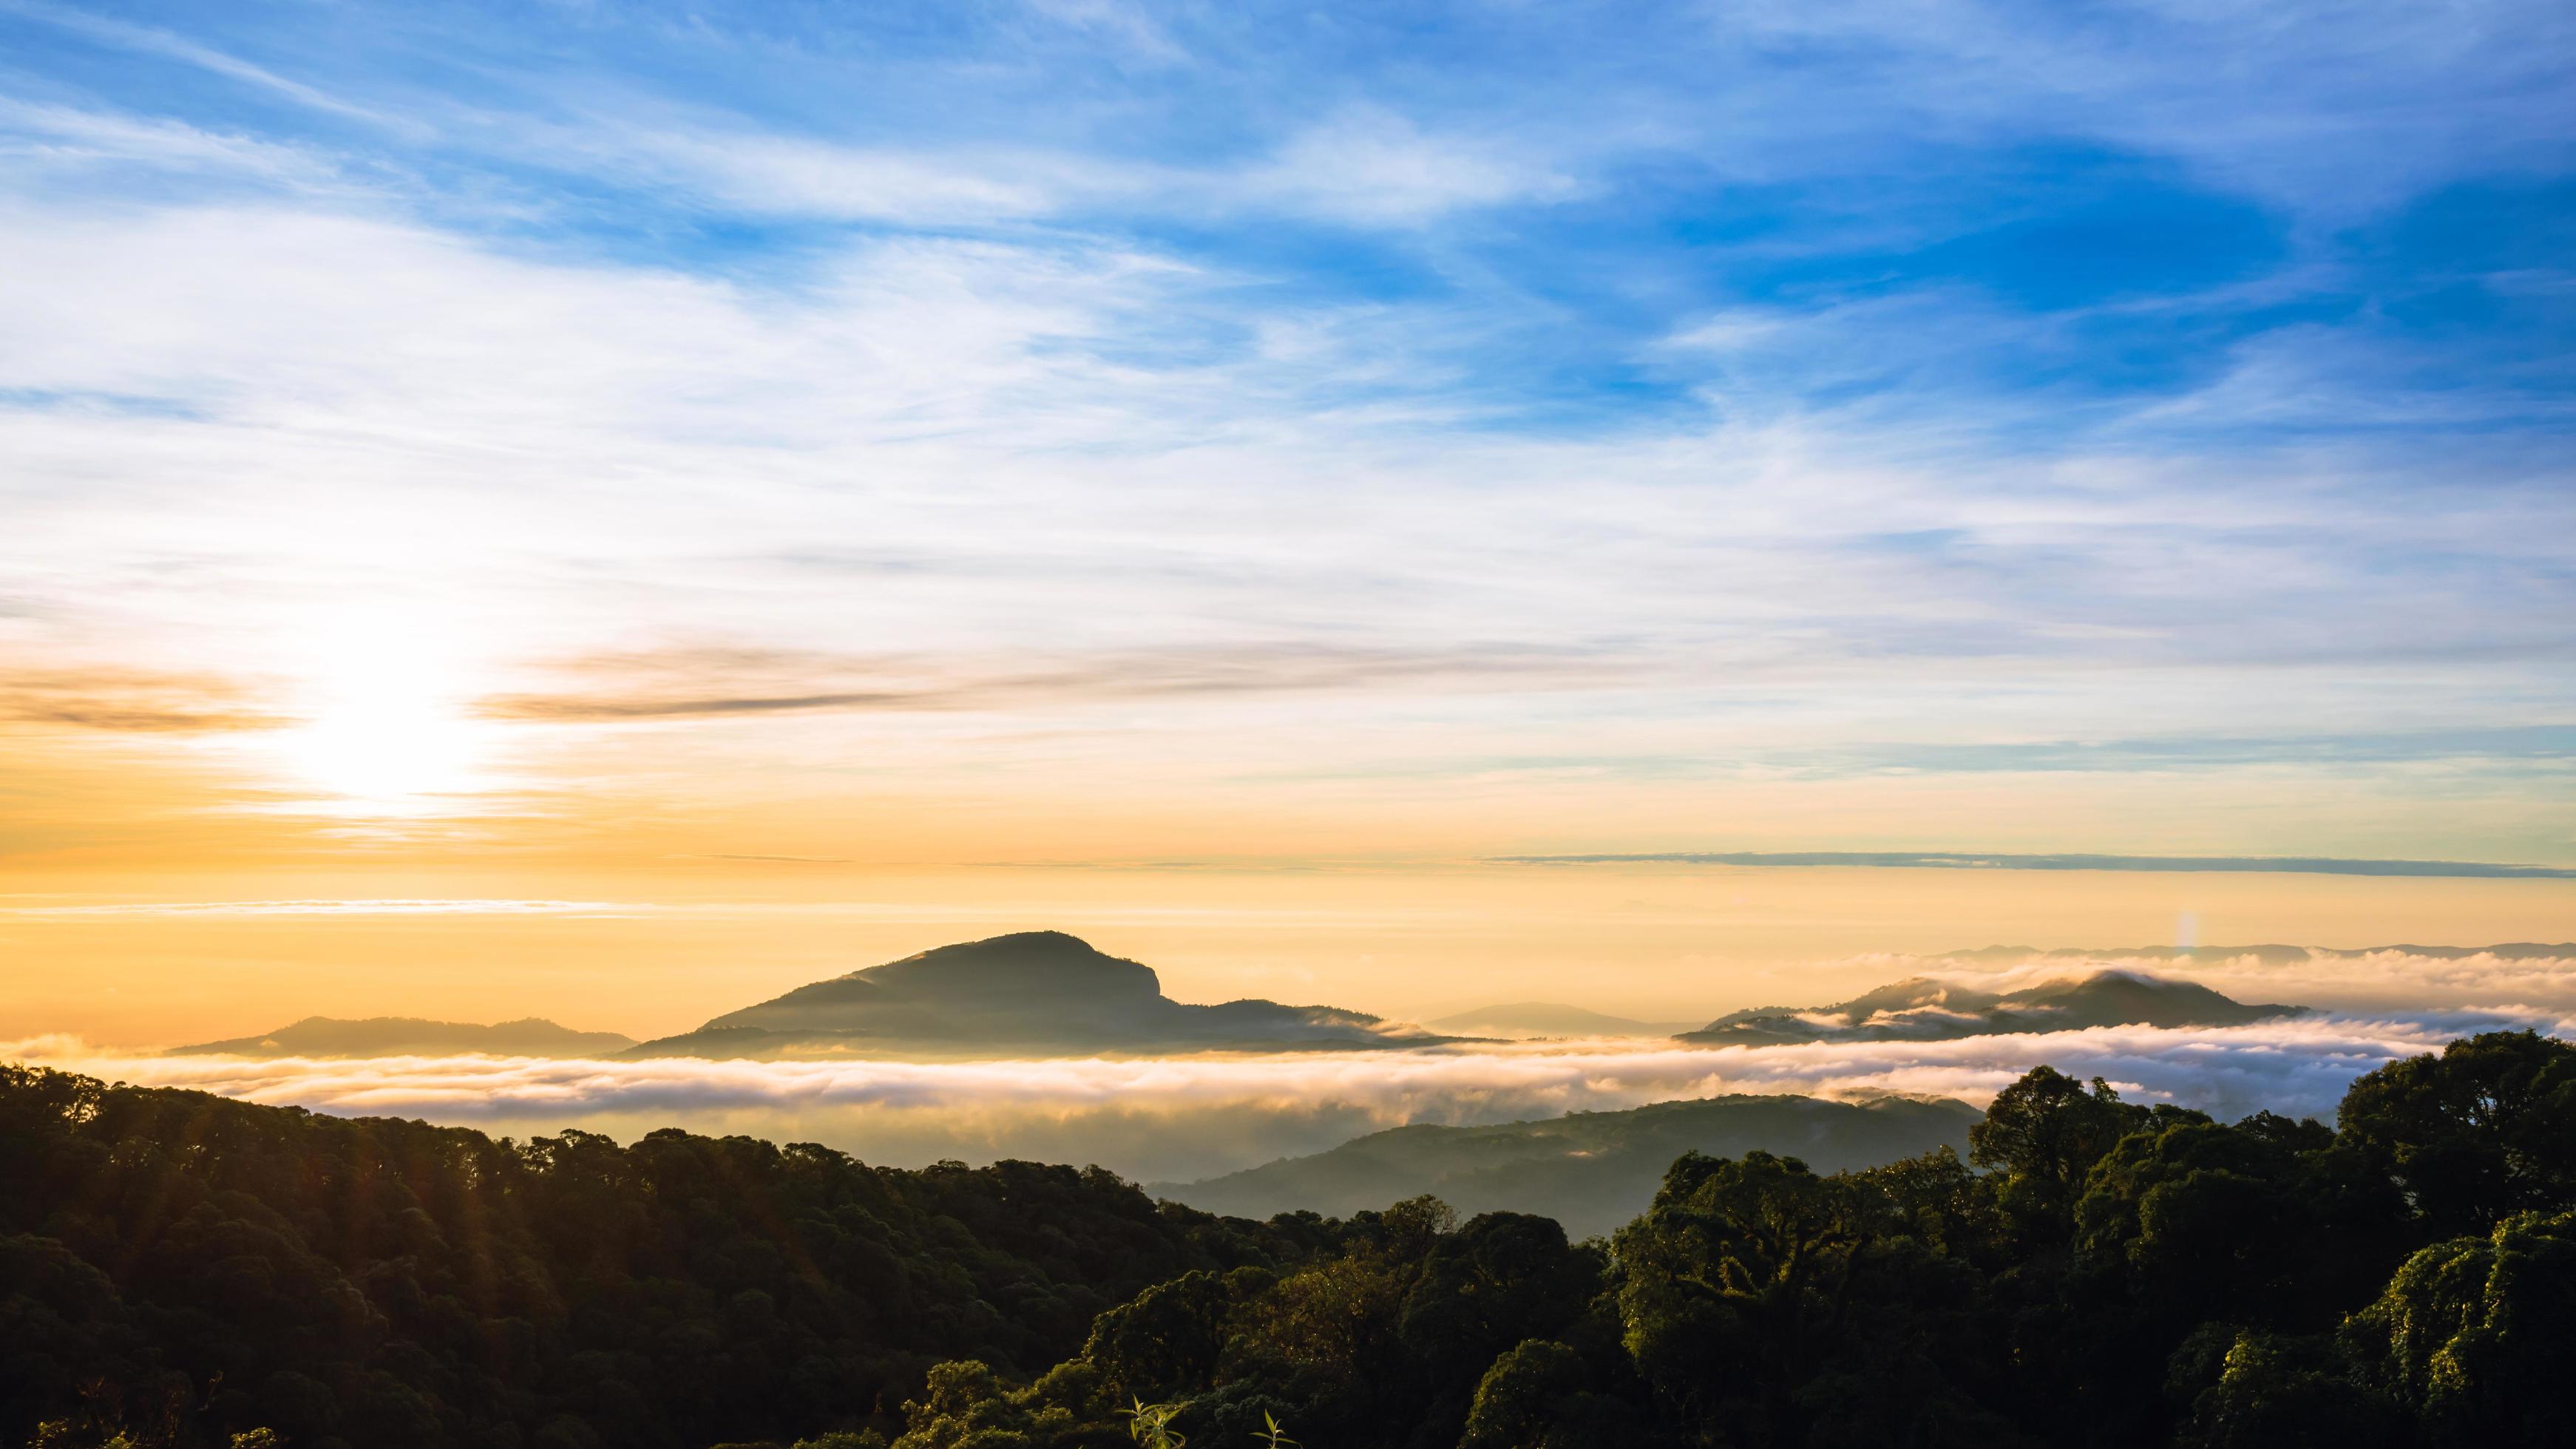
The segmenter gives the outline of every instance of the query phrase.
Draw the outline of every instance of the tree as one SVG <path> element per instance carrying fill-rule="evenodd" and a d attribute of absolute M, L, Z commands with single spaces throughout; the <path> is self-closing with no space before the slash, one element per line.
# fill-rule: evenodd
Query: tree
<path fill-rule="evenodd" d="M 1148 1288 L 1127 1303 L 1106 1310 L 1095 1319 L 1081 1356 L 1098 1369 L 1113 1392 L 1134 1396 L 1150 1395 L 1158 1399 L 1175 1392 L 1193 1392 L 1212 1386 L 1226 1340 L 1226 1321 L 1234 1305 L 1225 1280 L 1212 1272 L 1200 1271 Z"/>
<path fill-rule="evenodd" d="M 2337 1124 L 2342 1145 L 2399 1186 L 2427 1230 L 2436 1237 L 2483 1233 L 2514 1214 L 2554 1209 L 2576 1199 L 2576 1046 L 2529 1032 L 2489 1033 L 2451 1043 L 2442 1053 L 2393 1062 L 2356 1080 L 2344 1097 Z"/>
<path fill-rule="evenodd" d="M 2576 1376 L 2567 1371 L 2576 1347 L 2576 1211 L 2552 1215 L 2528 1214 L 2504 1221 L 2485 1236 L 2454 1239 L 2422 1249 L 2400 1269 L 2379 1299 L 2353 1318 L 2346 1331 L 2348 1347 L 2370 1381 L 2393 1401 L 2416 1413 L 2432 1443 L 2467 1445 L 2553 1442 L 2576 1420 Z"/>
<path fill-rule="evenodd" d="M 1820 1178 L 1799 1160 L 1756 1151 L 1732 1161 L 1689 1154 L 1674 1163 L 1648 1212 L 1618 1234 L 1613 1244 L 1622 1283 L 1618 1303 L 1625 1344 L 1641 1375 L 1670 1413 L 1697 1427 L 1731 1420 L 1757 1439 L 1795 1440 L 1794 1390 L 1819 1368 L 1844 1324 L 1856 1252 L 1870 1236 L 1864 1202 L 1847 1179 Z"/>
<path fill-rule="evenodd" d="M 2285 1336 L 2212 1325 L 2177 1355 L 2177 1392 L 2198 1389 L 2190 1398 L 2190 1415 L 2176 1439 L 2186 1449 L 2372 1449 L 2401 1442 L 2404 1425 L 2390 1405 L 2357 1382 L 2330 1338 Z M 2201 1351 L 2223 1345 L 2216 1357 Z"/>
<path fill-rule="evenodd" d="M 2002 1090 L 1989 1107 L 1985 1119 L 1970 1128 L 1970 1161 L 1976 1166 L 2001 1170 L 2005 1179 L 2003 1203 L 2007 1213 L 2034 1244 L 2062 1244 L 2072 1235 L 2074 1207 L 2087 1172 L 2123 1137 L 2150 1119 L 2146 1109 L 2121 1102 L 2116 1092 L 2097 1076 L 2089 1088 L 2042 1064 Z"/>
<path fill-rule="evenodd" d="M 2308 1220 L 2300 1159 L 2269 1136 L 2200 1119 L 2126 1136 L 2094 1165 L 2077 1206 L 2077 1246 L 2094 1260 L 2119 1269 L 2131 1289 L 2168 1317 L 2187 1323 L 2214 1316 L 2240 1322 L 2295 1324 L 2302 1316 Z"/>

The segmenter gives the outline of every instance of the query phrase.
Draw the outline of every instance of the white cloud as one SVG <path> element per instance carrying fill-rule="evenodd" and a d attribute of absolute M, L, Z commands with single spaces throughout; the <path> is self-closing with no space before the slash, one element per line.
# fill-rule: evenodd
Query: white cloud
<path fill-rule="evenodd" d="M 588 137 L 612 163 L 662 170 L 675 182 L 739 213 L 936 227 L 985 224 L 1050 217 L 1080 199 L 1128 189 L 1116 172 L 1069 156 L 988 151 L 933 151 L 853 146 L 815 139 L 722 130 L 674 131 L 632 139 L 603 130 Z"/>
<path fill-rule="evenodd" d="M 50 177 L 93 185 L 100 167 L 137 165 L 172 174 L 247 181 L 311 193 L 331 191 L 354 192 L 340 159 L 307 147 L 127 113 L 0 99 L 0 158 L 10 159 L 21 182 Z"/>
<path fill-rule="evenodd" d="M 1921 298 L 1872 314 L 1724 313 L 1695 343 L 1733 349 L 1721 420 L 1565 438 L 1476 429 L 1460 362 L 1524 319 L 1446 300 L 1281 302 L 1249 277 L 1095 240 L 1054 236 L 844 238 L 782 277 L 751 281 L 470 238 L 363 203 L 114 204 L 44 188 L 0 220 L 0 444 L 10 452 L 0 583 L 24 607 L 0 636 L 0 664 L 15 655 L 291 675 L 293 639 L 358 589 L 400 595 L 471 643 L 472 694 L 543 691 L 556 661 L 690 645 L 944 663 L 1001 677 L 1210 649 L 1347 651 L 1351 639 L 1409 660 L 1582 658 L 1590 671 L 1381 670 L 1340 687 L 1388 701 L 1386 729 L 1226 733 L 1195 726 L 1264 707 L 1241 696 L 1084 705 L 1105 728 L 1190 734 L 1190 751 L 1240 747 L 1230 771 L 1488 771 L 1534 760 L 1785 776 L 1810 745 L 2168 738 L 2248 731 L 2245 664 L 2274 668 L 2252 725 L 2328 717 L 2349 728 L 2441 726 L 2467 698 L 2495 726 L 2563 721 L 2576 690 L 2530 660 L 2563 648 L 2564 491 L 2457 489 L 2436 520 L 2403 505 L 2412 460 L 2326 449 L 2255 459 L 2123 451 L 2053 459 L 1996 451 L 1951 415 L 1801 404 L 1776 376 L 1814 361 L 1926 380 L 1957 370 L 1948 329 L 2004 320 Z M 1282 204 L 1361 207 L 1390 219 L 1562 192 L 1557 172 L 1371 112 L 1327 120 L 1244 182 Z M 952 208 L 1067 205 L 1054 188 L 1166 181 L 961 175 L 777 142 L 780 194 L 847 187 L 847 206 Z M 2543 820 L 2556 787 L 2489 789 L 2496 819 Z M 2430 539 L 2457 556 L 2516 560 L 2468 592 L 2443 554 L 2406 565 Z M 1565 699 L 1546 709 L 1457 705 L 1464 696 Z"/>
<path fill-rule="evenodd" d="M 1479 138 L 1430 132 L 1382 108 L 1354 108 L 1293 133 L 1266 156 L 1233 163 L 1184 165 L 1042 149 L 885 147 L 756 132 L 710 118 L 693 128 L 647 130 L 603 121 L 582 129 L 552 131 L 533 157 L 559 166 L 569 156 L 625 179 L 654 175 L 715 205 L 754 215 L 888 223 L 929 228 L 986 226 L 1016 222 L 1078 222 L 1112 207 L 1199 217 L 1287 214 L 1366 228 L 1415 228 L 1462 211 L 1521 202 L 1566 200 L 1580 192 L 1576 180 L 1532 159 L 1524 137 Z"/>
<path fill-rule="evenodd" d="M 583 1126 L 629 1136 L 663 1125 L 815 1140 L 898 1166 L 951 1156 L 1101 1163 L 1140 1179 L 1178 1180 L 1229 1171 L 1403 1123 L 1494 1123 L 1735 1093 L 1853 1096 L 1885 1091 L 1953 1096 L 1979 1105 L 2032 1066 L 2044 1063 L 2081 1078 L 2103 1075 L 2133 1100 L 2177 1102 L 2231 1119 L 2262 1109 L 2328 1118 L 2352 1077 L 2474 1031 L 2528 1025 L 2565 1034 L 2576 1021 L 2553 1013 L 2446 1012 L 2312 1018 L 2227 1029 L 2118 1028 L 1919 1043 L 1857 1043 L 1687 1051 L 1628 1043 L 1471 1051 L 972 1063 L 859 1062 L 553 1061 L 476 1057 L 327 1061 L 107 1056 L 59 1038 L 0 1045 L 0 1053 L 144 1085 L 183 1087 L 343 1114 L 412 1116 L 519 1133 Z"/>
<path fill-rule="evenodd" d="M 2169 0 L 2081 8 L 1995 0 L 1945 6 L 1876 0 L 1818 4 L 1754 0 L 1705 8 L 1709 91 L 1755 145 L 1728 147 L 1724 129 L 1710 137 L 1734 165 L 1761 174 L 1816 160 L 1821 152 L 1883 151 L 1910 142 L 1981 146 L 2077 137 L 2179 162 L 2207 183 L 2288 206 L 2306 219 L 2342 222 L 2387 207 L 2456 174 L 2505 172 L 2566 161 L 2570 140 L 2555 111 L 2571 61 L 2569 33 L 2546 0 L 2477 0 L 2441 9 L 2309 0 L 2252 8 L 2216 0 Z M 1806 49 L 1817 63 L 1786 72 L 1768 63 L 1782 45 Z"/>
<path fill-rule="evenodd" d="M 379 111 L 349 102 L 324 90 L 165 29 L 126 22 L 80 10 L 12 0 L 7 9 L 80 34 L 97 41 L 142 53 L 160 56 L 251 86 L 320 112 L 386 125 L 391 119 Z"/>
<path fill-rule="evenodd" d="M 1426 133 L 1400 116 L 1361 108 L 1343 113 L 1293 136 L 1268 164 L 1249 168 L 1226 188 L 1246 197 L 1273 201 L 1288 209 L 1369 225 L 1417 225 L 1460 210 L 1512 203 L 1565 200 L 1578 192 L 1574 179 L 1526 158 L 1526 137 L 1486 141 Z"/>

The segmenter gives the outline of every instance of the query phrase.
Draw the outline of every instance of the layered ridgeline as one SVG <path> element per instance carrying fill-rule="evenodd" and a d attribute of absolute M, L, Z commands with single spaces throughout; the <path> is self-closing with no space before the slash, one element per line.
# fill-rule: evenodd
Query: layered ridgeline
<path fill-rule="evenodd" d="M 577 1031 L 537 1017 L 487 1025 L 392 1017 L 341 1019 L 315 1016 L 262 1035 L 171 1048 L 173 1055 L 227 1055 L 253 1057 L 364 1058 L 416 1055 L 484 1054 L 503 1056 L 574 1058 L 612 1055 L 635 1045 L 633 1038 L 611 1032 Z"/>
<path fill-rule="evenodd" d="M 1731 1096 L 1491 1126 L 1412 1125 L 1365 1136 L 1331 1150 L 1193 1183 L 1151 1185 L 1156 1195 L 1216 1213 L 1257 1218 L 1304 1209 L 1338 1216 L 1429 1193 L 1465 1213 L 1511 1211 L 1555 1218 L 1576 1239 L 1606 1234 L 1646 1209 L 1672 1160 L 1690 1151 L 1727 1158 L 1760 1149 L 1797 1157 L 1824 1172 L 1865 1169 L 1948 1147 L 1965 1153 L 1978 1110 L 1956 1100 L 1889 1097 L 1854 1103 L 1789 1096 Z"/>
<path fill-rule="evenodd" d="M 2242 1003 L 2204 986 L 2122 970 L 2104 970 L 2079 978 L 2057 979 L 1998 993 L 1927 977 L 1908 978 L 1843 1002 L 1809 1008 L 1765 1007 L 1733 1012 L 1677 1039 L 1704 1046 L 1777 1045 L 1816 1041 L 1928 1041 L 1994 1034 L 2044 1032 L 2118 1026 L 2227 1027 L 2304 1014 L 2304 1006 Z"/>
<path fill-rule="evenodd" d="M 1493 1042 L 1497 1039 L 1664 1038 L 1675 1024 L 1630 1020 L 1559 1003 L 1519 1002 L 1458 1013 L 1417 1027 L 1342 1008 L 1243 999 L 1208 1006 L 1165 997 L 1153 969 L 1100 951 L 1070 934 L 1041 930 L 944 947 L 809 985 L 716 1018 L 689 1032 L 638 1044 L 616 1033 L 576 1031 L 539 1018 L 485 1025 L 400 1018 L 308 1018 L 267 1033 L 176 1048 L 179 1053 L 253 1056 L 358 1057 L 456 1053 L 558 1057 L 588 1056 L 746 1058 L 846 1055 L 920 1058 L 1216 1051 L 1351 1051 Z M 1672 1039 L 1703 1046 L 1773 1045 L 1826 1040 L 1921 1040 L 2105 1026 L 2222 1027 L 2296 1014 L 2304 1007 L 2243 1004 L 2203 986 L 2118 969 L 2001 992 L 1922 976 L 1897 982 L 1844 1002 L 1808 1008 L 1768 1007 L 1739 1011 Z"/>
<path fill-rule="evenodd" d="M 1156 972 L 1137 962 L 1107 955 L 1068 933 L 1041 930 L 948 946 L 810 985 L 716 1018 L 687 1034 L 646 1042 L 626 1055 L 730 1058 L 828 1054 L 941 1056 L 1226 1050 L 1356 1050 L 1430 1045 L 1454 1040 L 1338 1008 L 1245 999 L 1210 1005 L 1185 1004 L 1164 996 Z"/>

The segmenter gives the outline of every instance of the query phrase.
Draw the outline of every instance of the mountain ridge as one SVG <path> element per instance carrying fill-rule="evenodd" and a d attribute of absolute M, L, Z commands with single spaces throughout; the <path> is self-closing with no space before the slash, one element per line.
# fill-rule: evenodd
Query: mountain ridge
<path fill-rule="evenodd" d="M 2234 1026 L 2307 1014 L 2309 1007 L 2242 1003 L 2203 985 L 2120 970 L 2100 970 L 2081 977 L 2054 978 L 2012 991 L 1996 992 L 1928 976 L 1910 977 L 1878 987 L 1846 1001 L 1818 1007 L 1759 1007 L 1729 1013 L 1675 1040 L 1702 1046 L 1783 1045 L 1826 1040 L 1927 1041 L 1986 1035 L 2132 1025 L 2156 1027 Z"/>
<path fill-rule="evenodd" d="M 544 1018 L 530 1017 L 485 1025 L 405 1017 L 336 1018 L 312 1015 L 267 1033 L 169 1048 L 164 1055 L 298 1056 L 332 1058 L 470 1053 L 565 1058 L 614 1054 L 636 1045 L 634 1039 L 618 1033 L 574 1030 Z"/>
<path fill-rule="evenodd" d="M 909 1053 L 947 1056 L 1005 1050 L 1051 1055 L 1182 1050 L 1365 1050 L 1445 1044 L 1469 1039 L 1414 1030 L 1366 1013 L 1325 1006 L 1293 1006 L 1254 997 L 1201 1006 L 1163 996 L 1157 973 L 1141 963 L 1108 955 L 1064 931 L 1030 931 L 945 946 L 807 985 L 711 1019 L 693 1031 L 647 1041 L 625 1051 L 626 1057 Z"/>
<path fill-rule="evenodd" d="M 1882 1165 L 1946 1146 L 1965 1153 L 1968 1129 L 1983 1113 L 1956 1099 L 1886 1095 L 1855 1103 L 1792 1095 L 1739 1094 L 1485 1126 L 1410 1125 L 1368 1134 L 1334 1148 L 1194 1182 L 1146 1184 L 1153 1195 L 1221 1215 L 1261 1218 L 1302 1209 L 1336 1217 L 1427 1192 L 1465 1214 L 1513 1210 L 1556 1218 L 1574 1238 L 1606 1233 L 1643 1211 L 1673 1159 L 1688 1151 L 1732 1157 L 1757 1148 L 1799 1158 L 1820 1172 Z"/>

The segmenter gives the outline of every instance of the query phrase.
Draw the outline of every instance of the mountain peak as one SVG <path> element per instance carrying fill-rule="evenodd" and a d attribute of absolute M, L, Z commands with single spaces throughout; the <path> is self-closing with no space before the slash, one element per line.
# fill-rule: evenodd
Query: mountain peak
<path fill-rule="evenodd" d="M 1042 930 L 1014 933 L 931 949 L 890 963 L 853 972 L 848 979 L 865 981 L 898 996 L 949 1000 L 998 993 L 1074 994 L 1095 1000 L 1104 995 L 1137 999 L 1160 997 L 1159 979 L 1152 969 L 1134 961 L 1108 955 L 1068 932 Z"/>
<path fill-rule="evenodd" d="M 1065 932 L 1041 929 L 949 945 L 797 988 L 770 1000 L 714 1018 L 697 1031 L 646 1043 L 630 1053 L 637 1056 L 919 1052 L 945 1056 L 1187 1050 L 1346 1050 L 1422 1044 L 1448 1039 L 1387 1027 L 1366 1014 L 1256 1000 L 1192 1006 L 1164 997 L 1156 972 L 1140 963 L 1108 954 Z"/>

